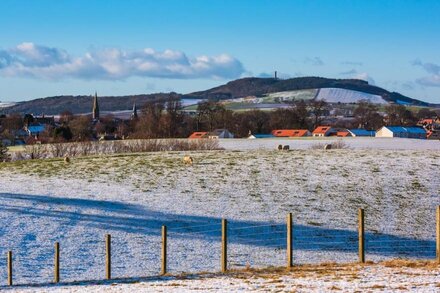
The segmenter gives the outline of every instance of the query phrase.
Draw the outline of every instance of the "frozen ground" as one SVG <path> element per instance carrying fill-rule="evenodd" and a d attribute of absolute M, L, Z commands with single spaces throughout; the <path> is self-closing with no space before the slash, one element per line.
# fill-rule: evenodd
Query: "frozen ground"
<path fill-rule="evenodd" d="M 294 216 L 294 263 L 317 263 L 325 261 L 352 262 L 357 259 L 357 209 L 361 207 L 366 210 L 367 259 L 378 260 L 398 257 L 431 259 L 435 257 L 435 207 L 440 204 L 440 153 L 435 149 L 408 150 L 352 149 L 327 151 L 319 150 L 298 150 L 287 152 L 280 152 L 268 149 L 192 152 L 195 162 L 194 166 L 184 166 L 181 161 L 185 153 L 173 152 L 74 158 L 69 165 L 58 159 L 25 161 L 0 164 L 0 255 L 5 255 L 7 250 L 13 250 L 15 283 L 46 283 L 52 280 L 54 242 L 59 240 L 61 247 L 61 277 L 64 281 L 104 279 L 104 234 L 112 234 L 113 264 L 113 275 L 118 278 L 157 275 L 160 269 L 160 225 L 167 225 L 169 229 L 169 268 L 172 273 L 185 272 L 218 271 L 220 255 L 220 218 L 229 218 L 229 266 L 233 268 L 285 265 L 285 215 L 291 211 Z M 6 271 L 0 269 L 0 285 L 6 284 Z M 0 257 L 0 268 L 5 268 L 5 257 Z"/>

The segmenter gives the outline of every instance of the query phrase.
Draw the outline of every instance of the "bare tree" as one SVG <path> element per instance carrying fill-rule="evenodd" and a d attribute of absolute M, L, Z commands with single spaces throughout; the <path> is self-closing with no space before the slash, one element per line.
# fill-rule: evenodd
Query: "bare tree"
<path fill-rule="evenodd" d="M 328 103 L 324 100 L 320 100 L 316 99 L 312 101 L 310 105 L 311 109 L 311 114 L 313 115 L 314 121 L 313 127 L 315 128 L 320 125 L 322 120 L 322 116 L 326 115 L 329 111 L 329 107 Z"/>

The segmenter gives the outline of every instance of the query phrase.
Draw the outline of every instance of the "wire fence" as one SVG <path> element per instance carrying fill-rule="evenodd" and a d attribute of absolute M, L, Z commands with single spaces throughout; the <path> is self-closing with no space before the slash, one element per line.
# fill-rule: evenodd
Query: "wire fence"
<path fill-rule="evenodd" d="M 108 277 L 106 271 L 111 267 L 111 278 L 139 278 L 151 276 L 158 276 L 161 272 L 171 274 L 208 272 L 219 271 L 224 265 L 224 269 L 256 268 L 272 266 L 289 266 L 289 262 L 295 264 L 330 262 L 355 262 L 369 260 L 375 261 L 393 258 L 426 259 L 437 259 L 440 263 L 440 257 L 436 251 L 440 251 L 440 207 L 437 207 L 437 216 L 432 213 L 432 225 L 425 226 L 422 234 L 406 235 L 404 230 L 397 230 L 392 224 L 383 226 L 381 230 L 373 229 L 367 214 L 366 221 L 361 216 L 351 227 L 344 229 L 323 225 L 310 225 L 294 222 L 289 226 L 289 221 L 267 222 L 231 221 L 226 225 L 220 220 L 193 223 L 189 222 L 168 221 L 165 235 L 161 234 L 160 226 L 152 227 L 149 234 L 121 233 L 111 238 L 111 248 L 107 249 L 103 235 L 95 235 L 82 242 L 80 238 L 63 237 L 59 239 L 61 253 L 60 262 L 61 282 L 100 280 Z M 54 243 L 46 239 L 38 239 L 12 253 L 12 264 L 5 258 L 0 258 L 0 286 L 32 284 L 46 284 L 54 282 Z M 8 250 L 2 250 L 4 256 Z M 292 249 L 289 256 L 290 244 Z"/>

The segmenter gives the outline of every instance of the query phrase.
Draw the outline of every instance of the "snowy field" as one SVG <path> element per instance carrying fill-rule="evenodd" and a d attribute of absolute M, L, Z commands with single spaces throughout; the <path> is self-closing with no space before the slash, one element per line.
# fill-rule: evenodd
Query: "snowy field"
<path fill-rule="evenodd" d="M 363 266 L 358 264 L 339 265 L 335 264 L 296 267 L 289 271 L 279 269 L 273 270 L 233 272 L 226 275 L 217 274 L 183 275 L 175 277 L 147 278 L 142 279 L 122 280 L 118 282 L 105 282 L 82 283 L 77 285 L 44 287 L 44 292 L 180 292 L 307 292 L 415 292 L 432 293 L 440 291 L 440 269 L 435 263 L 403 262 L 385 262 L 383 263 Z M 43 289 L 39 287 L 29 288 L 23 287 L 19 289 L 25 293 L 33 292 Z"/>
<path fill-rule="evenodd" d="M 233 268 L 285 266 L 285 216 L 292 211 L 294 222 L 294 263 L 299 264 L 331 261 L 352 262 L 357 260 L 357 208 L 366 208 L 367 259 L 376 261 L 393 258 L 431 259 L 435 257 L 435 209 L 440 203 L 440 155 L 437 141 L 409 140 L 405 149 L 394 140 L 352 139 L 347 141 L 351 149 L 325 151 L 307 149 L 306 145 L 318 142 L 310 140 L 239 140 L 221 141 L 226 151 L 190 152 L 196 162 L 192 167 L 182 164 L 183 152 L 170 152 L 74 158 L 69 165 L 58 159 L 23 161 L 0 164 L 0 256 L 12 249 L 14 256 L 14 282 L 18 284 L 51 282 L 53 278 L 53 244 L 59 240 L 61 248 L 61 281 L 104 279 L 104 234 L 112 234 L 113 274 L 114 278 L 153 276 L 160 272 L 160 228 L 167 224 L 169 232 L 169 269 L 170 273 L 212 271 L 220 270 L 220 219 L 229 219 L 229 266 Z M 5 257 L 0 257 L 0 285 L 6 285 Z M 297 150 L 286 152 L 273 150 L 279 144 L 288 144 Z"/>
<path fill-rule="evenodd" d="M 309 149 L 317 144 L 330 144 L 339 141 L 344 141 L 348 148 L 359 150 L 435 150 L 440 151 L 440 140 L 424 140 L 416 139 L 394 138 L 354 137 L 339 138 L 337 137 L 324 137 L 320 138 L 316 137 L 305 137 L 303 138 L 280 138 L 258 139 L 226 139 L 220 140 L 220 146 L 228 150 L 233 150 L 276 149 L 279 144 L 285 145 L 289 145 L 291 149 L 297 149 L 302 150 Z"/>

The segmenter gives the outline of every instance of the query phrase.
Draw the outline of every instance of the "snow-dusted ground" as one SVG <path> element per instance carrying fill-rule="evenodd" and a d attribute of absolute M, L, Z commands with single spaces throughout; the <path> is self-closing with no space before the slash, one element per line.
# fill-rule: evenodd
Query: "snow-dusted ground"
<path fill-rule="evenodd" d="M 304 138 L 281 138 L 259 139 L 224 139 L 220 140 L 220 146 L 228 150 L 241 150 L 264 149 L 276 149 L 279 144 L 285 145 L 289 145 L 291 149 L 309 149 L 317 144 L 329 144 L 339 141 L 343 141 L 351 149 L 361 149 L 366 150 L 370 149 L 379 150 L 435 150 L 440 151 L 440 140 L 425 140 L 417 139 L 395 138 L 353 137 L 340 138 L 336 137 L 314 138 L 316 137 L 306 137 Z"/>
<path fill-rule="evenodd" d="M 290 272 L 283 270 L 248 271 L 226 274 L 228 275 L 211 274 L 170 277 L 121 280 L 117 282 L 96 282 L 73 285 L 67 285 L 44 287 L 22 287 L 18 289 L 22 292 L 33 292 L 43 290 L 47 292 L 239 292 L 324 292 L 440 292 L 440 268 L 434 264 L 418 266 L 418 263 L 402 264 L 382 263 L 363 266 L 357 264 L 343 265 L 332 265 L 296 267 Z"/>
<path fill-rule="evenodd" d="M 190 152 L 196 163 L 191 167 L 182 163 L 183 152 L 156 153 L 74 158 L 69 165 L 58 159 L 25 161 L 0 164 L 0 255 L 5 255 L 7 250 L 13 250 L 15 283 L 46 283 L 53 280 L 53 243 L 59 240 L 61 247 L 61 277 L 63 281 L 104 279 L 104 234 L 112 234 L 113 277 L 139 277 L 158 274 L 160 269 L 160 225 L 167 225 L 169 230 L 169 268 L 171 273 L 207 271 L 218 271 L 220 256 L 220 218 L 229 218 L 229 266 L 239 268 L 245 267 L 280 266 L 285 264 L 285 215 L 292 211 L 294 219 L 294 263 L 317 263 L 325 261 L 352 262 L 357 259 L 357 209 L 361 207 L 366 210 L 367 259 L 378 260 L 398 257 L 411 258 L 435 258 L 435 207 L 440 204 L 440 152 L 431 146 L 436 142 L 414 141 L 420 144 L 420 150 L 413 150 L 413 145 L 408 145 L 409 150 L 353 149 L 325 151 L 321 150 L 296 150 L 288 152 L 276 151 L 269 144 L 277 145 L 280 141 L 267 142 L 267 149 L 247 149 L 243 147 L 244 140 L 237 140 L 236 150 L 197 152 Z M 0 269 L 0 285 L 6 284 L 6 269 Z M 5 257 L 0 257 L 0 268 L 5 268 Z M 246 141 L 261 144 L 260 140 Z"/>

